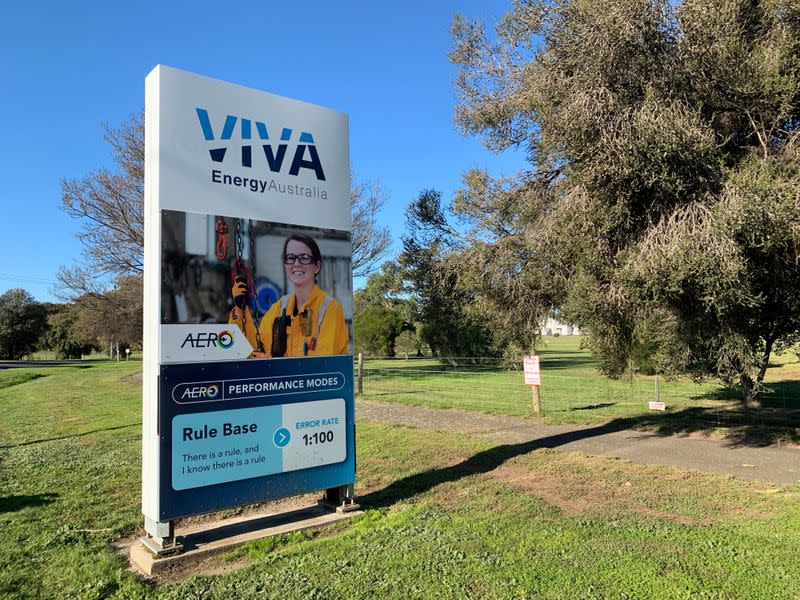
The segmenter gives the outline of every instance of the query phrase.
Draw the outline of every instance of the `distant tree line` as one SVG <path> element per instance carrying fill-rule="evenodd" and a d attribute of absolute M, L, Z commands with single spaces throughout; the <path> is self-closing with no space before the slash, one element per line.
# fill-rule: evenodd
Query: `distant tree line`
<path fill-rule="evenodd" d="M 8 291 L 0 295 L 0 360 L 18 360 L 39 351 L 52 352 L 56 359 L 79 359 L 94 352 L 107 350 L 110 357 L 121 348 L 138 347 L 141 341 L 141 315 L 134 310 L 126 314 L 109 313 L 108 309 L 115 304 L 105 302 L 103 297 L 70 304 L 64 303 L 38 302 L 26 290 L 17 288 Z M 124 294 L 124 281 L 120 286 L 110 291 L 109 295 Z"/>

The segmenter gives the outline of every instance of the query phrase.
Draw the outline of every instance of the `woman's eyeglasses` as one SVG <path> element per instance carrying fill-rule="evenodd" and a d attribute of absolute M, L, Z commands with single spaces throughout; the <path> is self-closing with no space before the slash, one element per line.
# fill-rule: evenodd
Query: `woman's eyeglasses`
<path fill-rule="evenodd" d="M 294 255 L 296 254 L 286 254 L 284 257 L 284 262 L 287 266 L 295 263 L 298 259 L 301 265 L 309 265 L 314 262 L 314 258 L 312 255 L 303 253 L 303 254 Z"/>

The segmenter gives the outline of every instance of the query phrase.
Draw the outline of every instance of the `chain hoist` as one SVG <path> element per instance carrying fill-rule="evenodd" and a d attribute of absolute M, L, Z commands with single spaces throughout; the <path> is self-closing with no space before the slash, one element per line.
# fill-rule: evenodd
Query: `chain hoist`
<path fill-rule="evenodd" d="M 255 242 L 252 235 L 252 222 L 250 222 L 248 230 L 249 238 L 250 265 L 251 267 L 249 274 L 242 257 L 243 253 L 243 239 L 242 234 L 241 219 L 236 219 L 235 234 L 235 244 L 236 256 L 234 259 L 234 283 L 246 283 L 247 291 L 234 297 L 234 303 L 241 310 L 242 316 L 242 325 L 243 331 L 246 331 L 246 309 L 249 297 L 255 293 L 254 281 L 255 277 Z M 256 340 L 256 351 L 260 352 L 264 352 L 264 347 L 260 337 L 258 324 L 254 321 L 253 325 L 255 330 Z"/>
<path fill-rule="evenodd" d="M 217 259 L 221 261 L 226 259 L 228 254 L 228 237 L 229 227 L 223 217 L 217 216 L 216 218 L 215 229 L 217 236 L 215 251 Z"/>
<path fill-rule="evenodd" d="M 248 220 L 248 229 L 249 251 L 250 264 L 253 283 L 251 293 L 255 296 L 255 283 L 257 270 L 256 267 L 256 256 L 255 237 L 253 231 L 254 229 L 252 220 Z"/>

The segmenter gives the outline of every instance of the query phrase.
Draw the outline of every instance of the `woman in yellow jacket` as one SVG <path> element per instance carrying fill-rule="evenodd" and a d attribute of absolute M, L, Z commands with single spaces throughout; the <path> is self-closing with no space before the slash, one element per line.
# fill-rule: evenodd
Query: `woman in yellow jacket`
<path fill-rule="evenodd" d="M 293 357 L 321 355 L 344 354 L 348 352 L 348 332 L 343 311 L 339 303 L 316 285 L 316 278 L 321 268 L 322 258 L 318 245 L 312 238 L 301 234 L 293 234 L 286 239 L 283 249 L 283 260 L 287 277 L 294 287 L 294 293 L 284 296 L 272 305 L 258 325 L 258 334 L 249 309 L 234 307 L 229 314 L 229 324 L 238 325 L 244 332 L 252 347 L 257 349 L 249 356 L 255 358 L 288 356 Z M 247 283 L 235 283 L 232 291 L 234 298 L 247 295 Z"/>

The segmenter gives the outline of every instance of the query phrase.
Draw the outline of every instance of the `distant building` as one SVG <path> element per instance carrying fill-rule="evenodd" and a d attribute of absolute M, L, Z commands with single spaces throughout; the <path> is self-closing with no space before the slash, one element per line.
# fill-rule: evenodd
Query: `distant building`
<path fill-rule="evenodd" d="M 548 317 L 544 322 L 539 333 L 544 336 L 561 335 L 567 336 L 576 335 L 581 335 L 580 327 L 564 323 L 552 317 Z"/>

